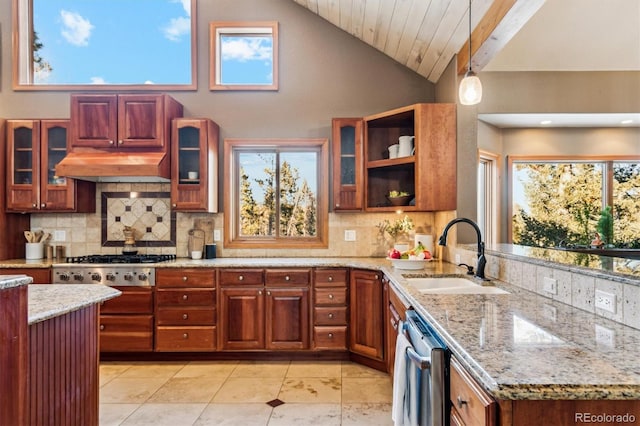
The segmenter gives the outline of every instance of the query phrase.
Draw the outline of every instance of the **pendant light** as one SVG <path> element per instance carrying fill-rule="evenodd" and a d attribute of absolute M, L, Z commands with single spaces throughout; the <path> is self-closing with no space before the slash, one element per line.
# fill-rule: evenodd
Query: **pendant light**
<path fill-rule="evenodd" d="M 471 0 L 469 0 L 469 62 L 468 69 L 463 79 L 460 84 L 459 91 L 459 100 L 462 105 L 474 105 L 480 103 L 482 96 L 482 86 L 480 80 L 472 70 L 471 65 L 472 56 L 471 37 L 472 33 L 471 28 Z"/>

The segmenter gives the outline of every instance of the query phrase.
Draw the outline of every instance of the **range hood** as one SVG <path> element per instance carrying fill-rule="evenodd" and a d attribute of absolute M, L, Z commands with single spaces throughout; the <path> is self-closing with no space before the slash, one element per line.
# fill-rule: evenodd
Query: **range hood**
<path fill-rule="evenodd" d="M 170 156 L 163 152 L 137 152 L 119 153 L 89 152 L 70 152 L 61 160 L 55 168 L 56 175 L 58 176 L 97 182 L 170 182 Z"/>

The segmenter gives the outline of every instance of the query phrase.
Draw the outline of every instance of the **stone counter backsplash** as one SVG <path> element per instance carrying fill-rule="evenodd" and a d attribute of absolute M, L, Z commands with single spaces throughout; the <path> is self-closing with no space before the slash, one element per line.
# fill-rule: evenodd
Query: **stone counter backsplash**
<path fill-rule="evenodd" d="M 64 241 L 52 241 L 51 245 L 64 245 L 67 256 L 78 256 L 90 254 L 121 254 L 123 237 L 116 235 L 123 225 L 135 226 L 137 232 L 136 239 L 140 241 L 139 252 L 143 254 L 175 254 L 179 257 L 188 257 L 188 233 L 197 220 L 206 219 L 212 221 L 214 229 L 223 230 L 224 213 L 168 213 L 165 207 L 169 206 L 170 183 L 98 183 L 96 194 L 96 213 L 88 214 L 48 213 L 31 215 L 31 228 L 53 233 L 56 230 L 65 231 L 66 237 Z M 217 255 L 221 257 L 384 257 L 392 242 L 381 235 L 376 225 L 385 219 L 395 220 L 398 214 L 390 213 L 329 213 L 329 247 L 325 249 L 225 249 L 222 241 L 217 241 Z M 421 212 L 406 214 L 414 220 L 415 232 L 432 234 L 435 240 L 437 232 L 453 217 L 453 212 L 432 213 Z M 355 230 L 357 241 L 344 241 L 345 230 Z M 126 193 L 136 193 L 137 199 L 127 199 Z"/>

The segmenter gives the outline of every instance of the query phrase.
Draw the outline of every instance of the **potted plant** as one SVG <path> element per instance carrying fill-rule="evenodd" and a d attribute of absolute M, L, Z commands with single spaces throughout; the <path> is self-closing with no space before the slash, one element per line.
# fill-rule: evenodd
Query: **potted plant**
<path fill-rule="evenodd" d="M 400 251 L 404 251 L 408 249 L 408 244 L 402 245 L 399 240 L 402 237 L 407 235 L 409 231 L 413 230 L 414 226 L 412 219 L 405 215 L 402 219 L 398 219 L 392 222 L 388 219 L 384 220 L 377 225 L 378 228 L 382 234 L 386 233 L 393 239 L 394 247 Z M 399 245 L 403 246 L 401 248 L 395 247 Z"/>

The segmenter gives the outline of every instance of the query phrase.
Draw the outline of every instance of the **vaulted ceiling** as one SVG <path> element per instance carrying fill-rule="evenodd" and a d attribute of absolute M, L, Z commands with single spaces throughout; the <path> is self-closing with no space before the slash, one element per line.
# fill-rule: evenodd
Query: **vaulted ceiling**
<path fill-rule="evenodd" d="M 640 70 L 640 0 L 473 0 L 471 9 L 472 27 L 473 71 L 589 71 Z M 468 66 L 469 0 L 292 0 L 435 83 L 454 56 L 458 53 L 458 72 L 463 74 Z"/>
<path fill-rule="evenodd" d="M 468 65 L 469 2 L 465 0 L 293 0 L 297 3 L 368 44 L 435 83 L 440 77 L 454 56 L 458 54 L 458 72 L 462 74 Z M 481 70 L 537 11 L 546 0 L 473 0 L 471 10 L 473 70 Z"/>

